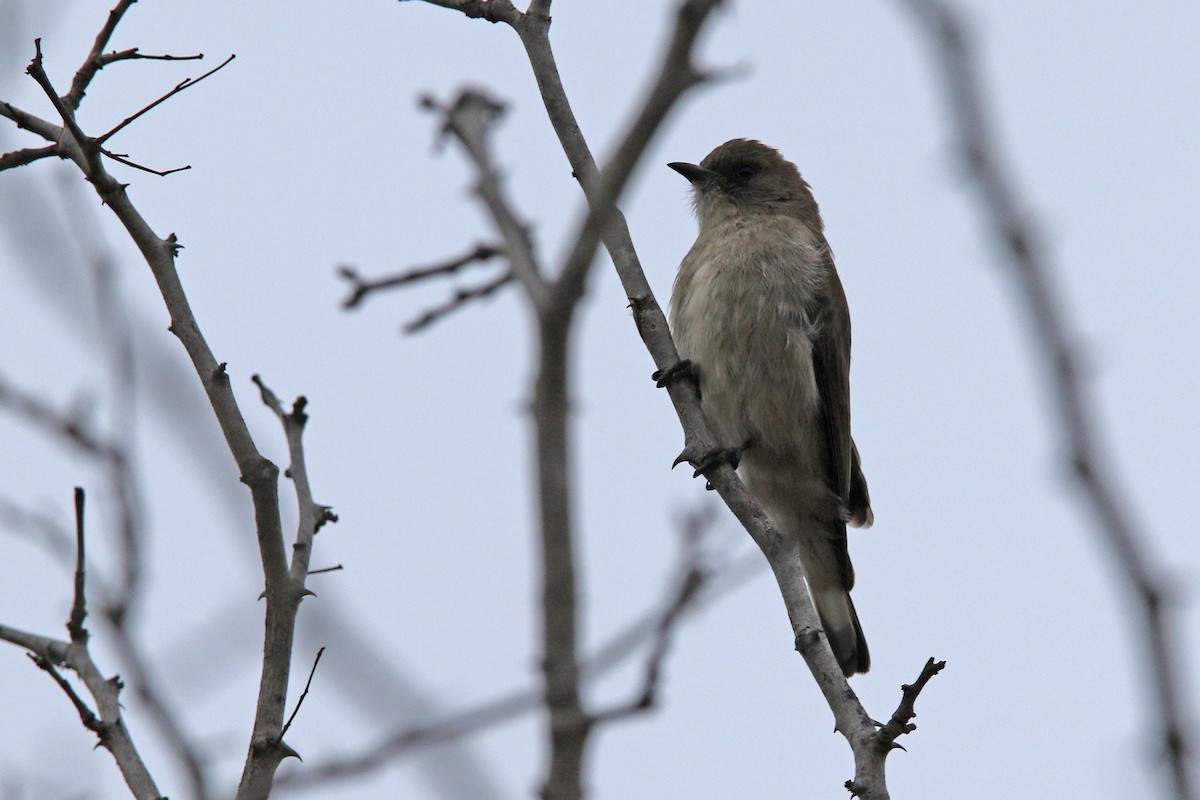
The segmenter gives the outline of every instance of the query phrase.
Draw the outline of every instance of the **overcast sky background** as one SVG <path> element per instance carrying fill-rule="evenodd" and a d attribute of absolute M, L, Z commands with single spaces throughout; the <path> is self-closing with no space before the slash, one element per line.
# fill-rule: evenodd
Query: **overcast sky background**
<path fill-rule="evenodd" d="M 435 123 L 414 101 L 427 91 L 442 99 L 473 83 L 511 101 L 495 145 L 513 196 L 551 262 L 562 253 L 582 207 L 513 31 L 418 3 L 208 2 L 136 4 L 111 43 L 152 53 L 206 53 L 205 62 L 114 64 L 94 81 L 79 115 L 84 130 L 100 133 L 177 82 L 237 53 L 233 65 L 124 130 L 112 144 L 144 165 L 194 169 L 162 179 L 113 166 L 151 226 L 185 244 L 178 266 L 196 314 L 266 454 L 286 465 L 283 439 L 248 377 L 259 372 L 281 397 L 309 396 L 308 464 L 317 500 L 334 506 L 343 520 L 317 537 L 314 567 L 344 563 L 346 571 L 313 577 L 295 655 L 294 699 L 318 646 L 330 646 L 288 741 L 311 765 L 354 750 L 394 727 L 487 700 L 536 680 L 537 629 L 528 397 L 532 346 L 523 303 L 513 290 L 408 338 L 398 326 L 486 273 L 372 299 L 361 312 L 342 313 L 338 263 L 375 275 L 438 260 L 492 236 L 459 151 L 434 149 Z M 718 13 L 701 48 L 705 65 L 749 67 L 740 78 L 692 93 L 651 147 L 622 204 L 651 284 L 665 305 L 676 266 L 695 235 L 685 182 L 664 163 L 697 160 L 732 136 L 759 137 L 796 162 L 818 197 L 854 318 L 854 426 L 876 512 L 875 528 L 851 535 L 856 603 L 874 656 L 871 672 L 852 681 L 870 713 L 885 719 L 929 655 L 949 661 L 919 700 L 918 730 L 888 762 L 893 797 L 1161 797 L 1128 598 L 1068 484 L 1028 324 L 958 166 L 926 41 L 897 1 L 842 5 L 745 3 Z M 1105 446 L 1181 603 L 1177 629 L 1189 692 L 1200 656 L 1198 500 L 1197 223 L 1200 5 L 1015 1 L 967 4 L 1004 154 L 1036 217 L 1085 356 Z M 138 353 L 137 453 L 148 501 L 149 586 L 139 628 L 187 726 L 218 765 L 219 786 L 236 783 L 251 726 L 261 643 L 261 578 L 247 501 L 144 262 L 71 165 L 44 162 L 0 175 L 0 375 L 62 407 L 92 407 L 99 425 L 114 418 L 114 398 L 89 284 L 89 252 L 110 251 Z M 852 758 L 797 653 L 777 590 L 766 574 L 687 621 L 671 653 L 658 712 L 603 731 L 592 745 L 593 797 L 842 797 Z M 668 469 L 683 440 L 607 258 L 601 258 L 576 346 L 576 481 L 587 644 L 594 648 L 663 598 L 674 568 L 679 514 L 708 498 L 687 471 Z M 120 776 L 58 689 L 13 646 L 0 647 L 0 798 L 124 797 Z M 670 18 L 667 2 L 560 3 L 552 32 L 565 86 L 596 155 L 608 153 L 653 70 Z M 542 774 L 540 724 L 531 715 L 450 748 L 437 749 L 312 797 L 527 798 Z M 53 111 L 23 70 L 40 35 L 50 76 L 64 93 L 111 4 L 0 1 L 0 97 L 49 119 Z M 0 416 L 0 494 L 69 522 L 71 486 L 87 486 L 93 501 L 92 553 L 111 564 L 110 498 L 98 471 L 7 415 Z M 50 555 L 6 526 L 0 539 L 0 621 L 60 636 L 70 603 L 70 577 Z M 164 793 L 184 798 L 184 782 L 131 692 L 125 692 L 128 721 Z M 595 704 L 627 698 L 637 674 L 629 667 L 589 691 Z M 717 544 L 732 553 L 753 546 L 722 509 Z M 5 121 L 0 150 L 41 144 Z M 97 620 L 95 649 L 108 673 L 120 669 Z"/>

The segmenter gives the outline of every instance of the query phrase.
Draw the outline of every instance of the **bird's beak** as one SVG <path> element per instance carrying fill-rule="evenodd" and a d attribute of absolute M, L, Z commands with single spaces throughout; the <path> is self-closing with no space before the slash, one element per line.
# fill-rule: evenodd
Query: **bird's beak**
<path fill-rule="evenodd" d="M 694 164 L 683 162 L 670 162 L 668 166 L 685 177 L 694 185 L 715 180 L 719 177 L 717 173 L 713 171 Z"/>

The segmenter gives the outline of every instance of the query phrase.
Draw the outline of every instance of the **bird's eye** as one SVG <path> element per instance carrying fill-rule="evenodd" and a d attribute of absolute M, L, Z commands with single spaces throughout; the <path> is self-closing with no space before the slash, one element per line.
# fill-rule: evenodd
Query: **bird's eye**
<path fill-rule="evenodd" d="M 756 166 L 749 164 L 744 164 L 736 168 L 736 173 L 738 177 L 744 180 L 748 180 L 754 177 L 759 171 Z"/>

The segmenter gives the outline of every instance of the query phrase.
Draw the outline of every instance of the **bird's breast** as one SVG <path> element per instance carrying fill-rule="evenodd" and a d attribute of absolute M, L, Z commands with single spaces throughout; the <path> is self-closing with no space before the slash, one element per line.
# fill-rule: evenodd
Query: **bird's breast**
<path fill-rule="evenodd" d="M 702 235 L 683 262 L 672 300 L 672 327 L 681 356 L 695 362 L 700 379 L 702 406 L 715 434 L 725 446 L 741 446 L 750 441 L 752 447 L 799 454 L 814 447 L 814 421 L 820 398 L 813 369 L 812 342 L 818 331 L 816 295 L 827 274 L 827 256 L 812 238 L 790 228 L 767 238 L 744 226 L 729 226 L 722 236 Z"/>

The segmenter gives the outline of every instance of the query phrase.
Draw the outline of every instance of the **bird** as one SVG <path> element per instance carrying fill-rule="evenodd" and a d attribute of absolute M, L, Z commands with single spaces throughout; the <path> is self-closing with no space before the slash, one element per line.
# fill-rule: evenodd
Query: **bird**
<path fill-rule="evenodd" d="M 870 527 L 874 517 L 859 454 L 851 435 L 849 379 L 851 332 L 849 308 L 811 187 L 779 151 L 756 140 L 738 138 L 718 146 L 698 164 L 674 162 L 667 165 L 690 181 L 699 228 L 697 239 L 681 263 L 672 291 L 670 325 L 681 360 L 678 367 L 696 381 L 701 407 L 720 449 L 709 455 L 727 459 L 783 537 L 797 548 L 808 587 L 827 639 L 845 677 L 869 671 L 869 649 L 850 594 L 855 578 L 848 550 L 847 527 Z"/>

